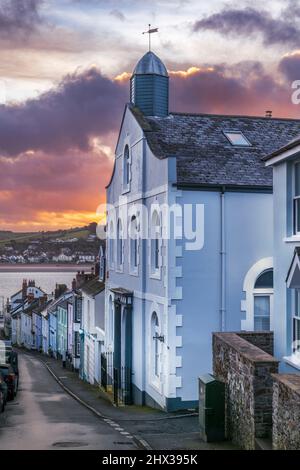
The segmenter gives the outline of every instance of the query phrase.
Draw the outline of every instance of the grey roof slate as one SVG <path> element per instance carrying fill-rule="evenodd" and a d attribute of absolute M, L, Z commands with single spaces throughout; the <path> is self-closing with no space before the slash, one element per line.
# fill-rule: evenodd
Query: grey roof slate
<path fill-rule="evenodd" d="M 149 145 L 155 156 L 161 159 L 171 156 L 177 157 L 177 184 L 184 186 L 195 185 L 217 185 L 263 187 L 272 187 L 272 169 L 264 167 L 263 157 L 275 151 L 300 135 L 300 120 L 243 116 L 171 113 L 168 117 L 163 118 L 143 116 L 137 108 L 131 107 L 132 112 L 143 129 Z M 243 147 L 233 146 L 224 135 L 224 131 L 241 131 L 250 142 L 252 147 Z"/>
<path fill-rule="evenodd" d="M 98 278 L 94 278 L 82 286 L 81 289 L 83 292 L 92 297 L 94 297 L 104 290 L 105 288 L 105 283 L 101 282 Z"/>
<path fill-rule="evenodd" d="M 286 151 L 290 150 L 294 148 L 300 144 L 300 138 L 299 136 L 290 141 L 282 147 L 276 149 L 276 150 L 269 154 L 264 157 L 263 158 L 264 161 L 267 161 L 275 157 L 280 155 Z"/>

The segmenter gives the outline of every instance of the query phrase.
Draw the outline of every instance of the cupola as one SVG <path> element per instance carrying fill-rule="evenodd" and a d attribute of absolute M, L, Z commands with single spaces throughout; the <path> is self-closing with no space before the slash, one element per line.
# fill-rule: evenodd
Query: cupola
<path fill-rule="evenodd" d="M 166 117 L 169 112 L 169 76 L 165 66 L 158 56 L 151 51 L 149 51 L 142 57 L 136 66 L 131 79 L 131 86 L 130 95 L 132 104 L 138 107 L 145 116 L 151 116 Z"/>

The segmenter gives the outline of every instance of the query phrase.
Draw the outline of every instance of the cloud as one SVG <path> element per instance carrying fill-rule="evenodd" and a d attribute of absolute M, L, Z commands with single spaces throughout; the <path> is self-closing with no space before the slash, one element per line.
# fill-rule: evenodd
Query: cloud
<path fill-rule="evenodd" d="M 114 79 L 107 78 L 95 67 L 65 77 L 56 87 L 36 98 L 19 105 L 0 106 L 0 223 L 7 228 L 15 227 L 20 229 L 52 227 L 80 224 L 74 214 L 82 218 L 82 224 L 94 218 L 95 211 L 105 194 L 104 188 L 110 179 L 113 161 L 112 155 L 129 89 L 129 73 L 124 72 Z M 298 107 L 291 104 L 290 79 L 299 68 L 300 54 L 283 57 L 277 68 L 281 75 L 268 73 L 259 61 L 240 62 L 234 65 L 227 64 L 180 67 L 170 72 L 170 82 L 171 110 L 182 112 L 264 115 L 266 109 L 273 109 L 273 116 L 298 117 Z"/>
<path fill-rule="evenodd" d="M 171 109 L 175 111 L 231 114 L 237 114 L 264 115 L 267 109 L 272 109 L 275 116 L 282 116 L 298 117 L 298 108 L 291 103 L 291 92 L 290 83 L 286 81 L 281 81 L 267 73 L 260 62 L 244 62 L 231 66 L 225 64 L 205 67 L 192 67 L 187 70 L 170 72 L 171 79 L 170 83 Z"/>
<path fill-rule="evenodd" d="M 279 64 L 279 70 L 288 81 L 292 82 L 296 80 L 300 80 L 300 50 L 296 51 L 293 52 L 293 53 L 285 55 L 281 60 Z"/>
<path fill-rule="evenodd" d="M 89 221 L 95 219 L 95 211 L 104 194 L 104 188 L 109 180 L 112 169 L 112 161 L 110 148 L 114 146 L 128 92 L 127 85 L 121 81 L 105 78 L 97 68 L 90 69 L 67 76 L 57 86 L 35 99 L 31 99 L 20 105 L 0 106 L 0 191 L 0 223 L 7 228 L 28 229 L 31 223 L 34 228 L 53 227 L 60 225 L 74 224 L 74 214 L 81 214 L 83 225 L 89 217 Z M 63 219 L 58 214 L 65 215 Z"/>
<path fill-rule="evenodd" d="M 289 7 L 283 12 L 280 18 L 273 18 L 267 11 L 259 11 L 253 8 L 249 7 L 244 9 L 225 9 L 218 13 L 213 14 L 194 23 L 193 28 L 194 33 L 203 30 L 209 30 L 218 32 L 224 35 L 242 35 L 246 36 L 261 32 L 265 45 L 283 44 L 295 47 L 299 46 L 299 28 L 295 22 L 295 18 L 298 14 L 296 9 L 294 15 L 289 17 Z"/>
<path fill-rule="evenodd" d="M 39 7 L 43 0 L 1 0 L 0 7 L 0 36 L 5 38 L 13 34 L 22 34 L 24 35 L 30 33 L 41 20 L 39 13 Z"/>
<path fill-rule="evenodd" d="M 62 155 L 52 154 L 45 154 L 40 152 L 21 155 L 19 159 L 0 159 L 0 173 L 6 177 L 0 179 L 0 220 L 2 228 L 4 223 L 9 224 L 9 228 L 14 227 L 21 228 L 33 226 L 36 228 L 51 227 L 62 225 L 83 225 L 87 220 L 95 220 L 97 207 L 104 197 L 103 189 L 109 178 L 112 170 L 112 161 L 102 152 L 95 152 L 85 153 L 73 151 Z M 77 213 L 77 223 L 75 224 L 74 218 Z"/>
<path fill-rule="evenodd" d="M 110 15 L 116 18 L 121 21 L 125 21 L 126 17 L 125 16 L 121 11 L 117 9 L 113 9 L 110 13 Z"/>
<path fill-rule="evenodd" d="M 0 106 L 0 154 L 8 156 L 16 156 L 29 150 L 60 153 L 73 149 L 77 149 L 87 152 L 90 148 L 90 139 L 95 136 L 106 136 L 115 131 L 119 125 L 124 105 L 127 99 L 128 89 L 119 83 L 104 77 L 98 69 L 91 68 L 80 73 L 75 73 L 64 78 L 57 88 L 55 88 L 35 99 L 28 100 L 23 104 L 18 105 Z"/>

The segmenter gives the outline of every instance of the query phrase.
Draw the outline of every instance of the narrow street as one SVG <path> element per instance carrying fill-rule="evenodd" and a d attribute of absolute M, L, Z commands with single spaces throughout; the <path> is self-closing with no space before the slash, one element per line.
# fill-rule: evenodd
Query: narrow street
<path fill-rule="evenodd" d="M 19 358 L 20 376 L 20 388 L 16 400 L 8 403 L 5 413 L 0 415 L 0 450 L 47 450 L 51 449 L 110 450 L 131 450 L 135 449 L 134 443 L 95 416 L 91 412 L 64 392 L 39 360 L 29 355 L 21 354 Z"/>

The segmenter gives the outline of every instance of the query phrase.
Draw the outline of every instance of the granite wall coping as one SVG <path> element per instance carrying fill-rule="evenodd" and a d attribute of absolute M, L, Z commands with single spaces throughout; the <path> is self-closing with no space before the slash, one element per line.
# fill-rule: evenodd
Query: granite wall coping
<path fill-rule="evenodd" d="M 253 363 L 270 363 L 279 364 L 279 361 L 269 354 L 263 351 L 259 348 L 240 336 L 238 333 L 214 333 L 213 336 L 226 344 L 233 349 L 242 356 L 248 360 Z"/>
<path fill-rule="evenodd" d="M 300 375 L 294 374 L 272 374 L 273 379 L 277 382 L 282 384 L 289 388 L 293 391 L 300 396 Z"/>

